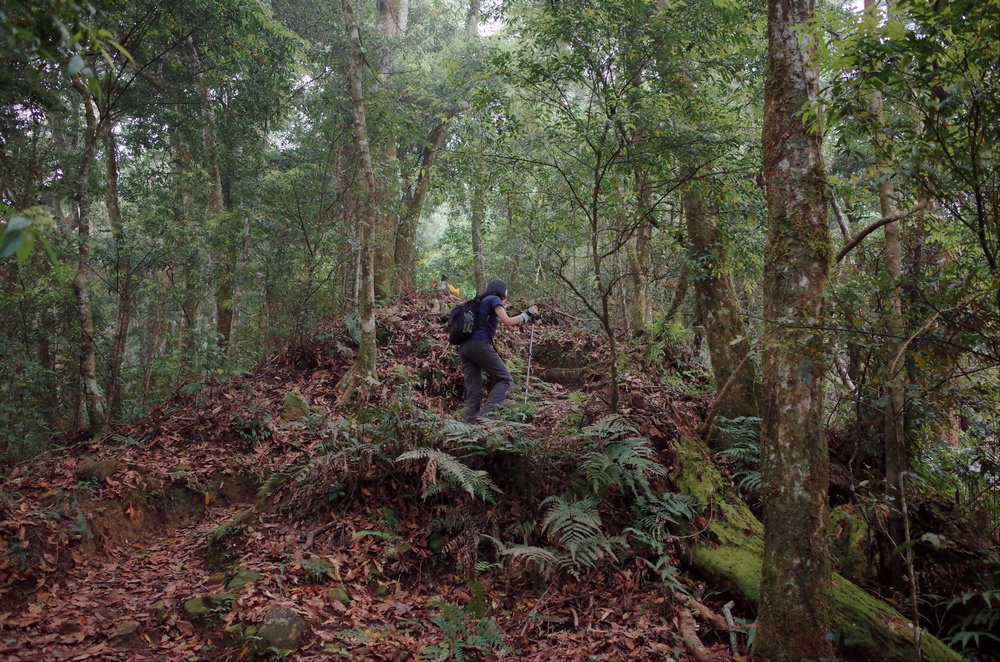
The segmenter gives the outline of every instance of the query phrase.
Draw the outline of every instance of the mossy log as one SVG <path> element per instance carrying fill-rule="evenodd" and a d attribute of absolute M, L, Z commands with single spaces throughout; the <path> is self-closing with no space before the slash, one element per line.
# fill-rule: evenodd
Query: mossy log
<path fill-rule="evenodd" d="M 763 525 L 734 493 L 723 489 L 723 481 L 703 442 L 693 438 L 677 439 L 678 462 L 674 478 L 679 491 L 697 498 L 708 521 L 706 531 L 687 547 L 687 560 L 693 568 L 724 585 L 750 602 L 757 603 L 760 595 L 763 542 Z M 851 653 L 853 659 L 910 660 L 914 659 L 914 634 L 911 622 L 883 601 L 869 594 L 843 577 L 835 574 L 832 587 L 831 628 L 842 651 Z M 925 631 L 921 637 L 922 658 L 933 661 L 963 660 L 962 656 Z"/>

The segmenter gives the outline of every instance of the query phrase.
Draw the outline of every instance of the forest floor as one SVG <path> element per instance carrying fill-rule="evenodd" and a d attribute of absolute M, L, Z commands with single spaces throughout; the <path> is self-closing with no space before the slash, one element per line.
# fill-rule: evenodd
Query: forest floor
<path fill-rule="evenodd" d="M 572 432 L 606 414 L 600 366 L 607 358 L 600 338 L 578 329 L 570 318 L 553 315 L 535 329 L 531 401 L 522 405 L 528 331 L 502 332 L 498 346 L 515 371 L 514 407 L 528 422 L 513 426 L 524 456 L 497 454 L 471 461 L 489 470 L 502 490 L 491 503 L 452 488 L 424 499 L 431 463 L 393 461 L 398 452 L 417 447 L 429 424 L 457 416 L 461 405 L 461 371 L 431 298 L 421 297 L 379 311 L 381 383 L 367 388 L 352 411 L 337 410 L 334 386 L 351 361 L 351 333 L 342 322 L 330 323 L 310 338 L 266 358 L 254 372 L 219 383 L 190 385 L 139 421 L 119 426 L 98 441 L 14 467 L 0 493 L 0 528 L 6 548 L 0 559 L 0 660 L 231 660 L 273 655 L 285 636 L 293 659 L 367 658 L 594 659 L 732 659 L 729 633 L 718 627 L 724 595 L 682 572 L 675 578 L 693 598 L 666 588 L 639 553 L 580 569 L 578 576 L 540 573 L 498 554 L 485 537 L 542 545 L 543 498 L 563 492 L 577 472 L 581 441 Z M 673 464 L 671 438 L 697 431 L 707 407 L 704 372 L 690 368 L 690 357 L 666 357 L 667 368 L 654 378 L 638 370 L 624 374 L 621 413 L 656 448 L 657 458 L 668 472 Z M 607 535 L 621 533 L 629 520 L 626 499 L 610 496 L 599 507 Z M 324 454 L 337 443 L 351 453 Z"/>

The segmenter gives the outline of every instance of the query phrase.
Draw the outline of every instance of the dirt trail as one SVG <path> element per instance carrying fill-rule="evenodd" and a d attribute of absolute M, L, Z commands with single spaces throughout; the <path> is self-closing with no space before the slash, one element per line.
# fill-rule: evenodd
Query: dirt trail
<path fill-rule="evenodd" d="M 149 532 L 142 540 L 115 546 L 104 554 L 91 556 L 61 573 L 56 580 L 38 587 L 24 613 L 6 623 L 0 620 L 0 655 L 7 660 L 157 660 L 166 657 L 178 659 L 195 652 L 204 642 L 193 629 L 178 625 L 179 617 L 175 610 L 168 610 L 161 620 L 149 613 L 150 606 L 164 600 L 169 608 L 190 594 L 209 589 L 209 573 L 198 553 L 206 533 L 230 516 L 238 507 L 211 508 L 199 521 Z M 138 632 L 116 635 L 116 630 L 134 619 L 142 625 Z"/>
<path fill-rule="evenodd" d="M 20 472 L 10 484 L 12 498 L 0 501 L 0 529 L 9 547 L 25 549 L 26 569 L 0 557 L 0 660 L 237 660 L 261 643 L 245 627 L 259 625 L 270 608 L 288 607 L 308 626 L 293 659 L 410 659 L 433 646 L 477 645 L 481 617 L 471 615 L 478 600 L 514 659 L 686 658 L 677 631 L 677 608 L 641 558 L 631 556 L 567 581 L 551 581 L 499 561 L 480 535 L 545 545 L 538 523 L 544 510 L 540 501 L 568 486 L 579 460 L 569 429 L 599 417 L 602 346 L 591 337 L 552 323 L 536 331 L 529 427 L 521 428 L 531 460 L 491 467 L 505 491 L 494 505 L 452 491 L 428 500 L 421 497 L 425 463 L 398 464 L 376 459 L 371 450 L 386 443 L 405 444 L 422 412 L 449 419 L 461 406 L 461 368 L 421 296 L 406 305 L 381 310 L 380 386 L 360 395 L 376 406 L 345 418 L 333 406 L 333 387 L 349 362 L 349 332 L 339 323 L 320 329 L 315 339 L 268 358 L 252 375 L 194 390 L 154 409 L 146 419 L 120 428 L 90 448 L 86 457 L 71 456 Z M 625 375 L 625 413 L 671 464 L 669 440 L 679 427 L 695 424 L 705 400 L 668 386 L 646 391 L 640 379 Z M 285 476 L 272 500 L 252 505 L 258 487 L 288 468 L 307 466 L 332 439 L 351 439 L 357 450 L 350 463 L 330 465 L 301 485 Z M 206 539 L 235 514 L 250 514 L 227 545 L 225 563 L 206 563 Z M 232 601 L 205 619 L 194 618 L 183 606 L 188 599 L 226 592 Z M 517 376 L 526 353 L 527 334 L 507 333 L 498 345 Z M 626 502 L 613 498 L 601 510 L 611 536 L 628 522 Z M 85 463 L 108 462 L 110 473 L 81 483 Z M 73 520 L 78 515 L 88 520 L 95 541 L 86 544 Z M 260 575 L 240 588 L 225 587 L 241 571 Z M 715 632 L 709 642 L 725 660 L 724 635 Z M 522 403 L 524 382 L 519 379 L 511 400 Z M 488 660 L 501 649 L 478 648 Z M 462 618 L 444 622 L 446 608 Z"/>

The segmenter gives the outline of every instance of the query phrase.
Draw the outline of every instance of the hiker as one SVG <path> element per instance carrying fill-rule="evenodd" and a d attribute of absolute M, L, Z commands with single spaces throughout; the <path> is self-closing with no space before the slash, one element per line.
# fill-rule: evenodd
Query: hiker
<path fill-rule="evenodd" d="M 458 297 L 460 294 L 460 289 L 452 286 L 448 280 L 447 275 L 442 274 L 440 281 L 433 281 L 431 284 L 432 289 L 436 291 L 438 295 L 444 298 L 451 297 Z"/>
<path fill-rule="evenodd" d="M 513 384 L 511 374 L 496 350 L 493 341 L 499 324 L 512 327 L 532 322 L 539 317 L 537 306 L 532 306 L 517 316 L 509 317 L 503 303 L 507 296 L 507 284 L 499 278 L 489 283 L 484 293 L 465 304 L 471 308 L 475 318 L 471 335 L 459 345 L 458 350 L 463 365 L 465 393 L 464 415 L 466 422 L 473 423 L 490 412 L 504 401 Z M 483 370 L 487 373 L 492 387 L 486 402 L 481 405 Z"/>

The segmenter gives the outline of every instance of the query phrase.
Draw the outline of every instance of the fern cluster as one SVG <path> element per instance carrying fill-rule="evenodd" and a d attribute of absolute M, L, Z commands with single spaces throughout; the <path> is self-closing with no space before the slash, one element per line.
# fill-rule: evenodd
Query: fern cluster
<path fill-rule="evenodd" d="M 435 601 L 429 604 L 441 611 L 441 615 L 431 618 L 431 622 L 438 628 L 443 638 L 443 642 L 426 647 L 421 653 L 421 659 L 429 661 L 440 662 L 451 660 L 458 662 L 475 659 L 469 651 L 490 652 L 502 655 L 510 651 L 493 619 L 485 618 L 487 609 L 484 589 L 478 581 L 472 584 L 473 597 L 467 610 L 456 603 Z"/>
<path fill-rule="evenodd" d="M 639 436 L 636 429 L 619 416 L 613 415 L 581 430 L 578 436 L 591 444 L 592 448 L 584 454 L 580 470 L 593 494 L 599 497 L 609 490 L 617 490 L 623 494 L 627 492 L 637 498 L 651 493 L 650 477 L 665 475 L 665 469 L 658 461 L 654 450 L 647 439 Z"/>
<path fill-rule="evenodd" d="M 542 523 L 542 530 L 554 547 L 550 548 L 527 545 L 518 545 L 502 548 L 501 554 L 533 564 L 542 572 L 552 571 L 578 576 L 582 567 L 593 568 L 604 559 L 619 560 L 616 552 L 627 548 L 626 540 L 621 536 L 609 537 L 604 534 L 600 515 L 597 509 L 598 503 L 595 498 L 568 499 L 564 496 L 551 496 L 542 503 L 549 506 Z"/>

